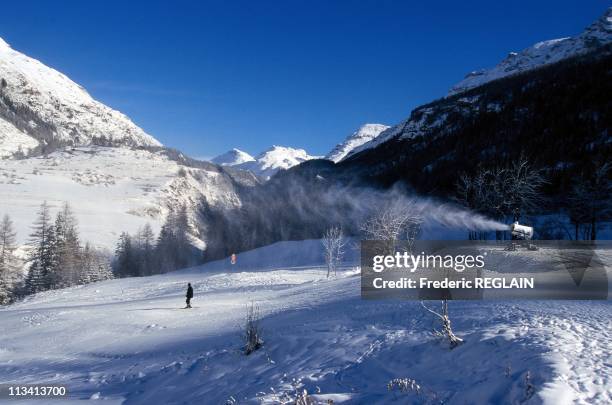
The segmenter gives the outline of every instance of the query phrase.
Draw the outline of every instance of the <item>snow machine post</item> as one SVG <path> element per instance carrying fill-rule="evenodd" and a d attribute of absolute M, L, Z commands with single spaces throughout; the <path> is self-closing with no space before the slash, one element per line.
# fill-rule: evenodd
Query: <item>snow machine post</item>
<path fill-rule="evenodd" d="M 519 224 L 518 222 L 514 222 L 510 227 L 512 240 L 512 244 L 509 250 L 517 250 L 519 244 L 525 246 L 529 250 L 537 250 L 537 246 L 529 242 L 533 237 L 534 231 L 533 227 L 528 226 Z M 515 242 L 520 241 L 522 242 Z"/>

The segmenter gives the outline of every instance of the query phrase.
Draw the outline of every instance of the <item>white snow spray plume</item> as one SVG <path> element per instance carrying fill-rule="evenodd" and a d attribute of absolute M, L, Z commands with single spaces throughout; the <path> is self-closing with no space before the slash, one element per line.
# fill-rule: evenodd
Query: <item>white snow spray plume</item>
<path fill-rule="evenodd" d="M 274 179 L 262 186 L 246 190 L 241 196 L 242 206 L 226 210 L 207 205 L 202 211 L 203 234 L 207 236 L 209 254 L 213 257 L 223 257 L 231 251 L 242 251 L 284 240 L 316 239 L 321 237 L 330 226 L 340 226 L 346 235 L 359 236 L 363 234 L 363 227 L 372 217 L 385 210 L 413 214 L 426 227 L 444 227 L 455 230 L 471 231 L 508 231 L 508 226 L 500 222 L 490 219 L 451 203 L 447 203 L 431 198 L 419 198 L 404 187 L 396 186 L 386 190 L 364 187 L 339 185 L 317 177 L 316 180 Z"/>
<path fill-rule="evenodd" d="M 464 228 L 468 230 L 499 231 L 504 231 L 509 229 L 508 225 L 485 217 L 481 215 L 468 210 L 451 205 L 430 200 L 426 200 L 415 198 L 415 204 L 419 209 L 425 222 L 429 221 L 433 221 L 450 228 Z"/>
<path fill-rule="evenodd" d="M 361 213 L 356 217 L 351 218 L 351 220 L 363 221 L 363 219 L 382 209 L 389 208 L 409 210 L 421 217 L 424 224 L 439 224 L 445 227 L 456 229 L 463 229 L 473 231 L 504 231 L 509 229 L 508 225 L 469 210 L 452 203 L 446 203 L 435 199 L 416 196 L 400 186 L 395 186 L 388 190 L 360 189 L 351 188 L 331 189 L 326 193 L 327 196 L 341 202 L 340 206 L 345 207 L 353 205 L 352 209 L 342 211 L 337 214 Z"/>

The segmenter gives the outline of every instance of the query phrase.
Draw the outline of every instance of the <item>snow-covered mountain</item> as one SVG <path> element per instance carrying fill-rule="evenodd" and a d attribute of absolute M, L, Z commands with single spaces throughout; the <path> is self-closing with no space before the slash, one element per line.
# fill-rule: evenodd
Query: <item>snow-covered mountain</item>
<path fill-rule="evenodd" d="M 451 88 L 448 95 L 454 95 L 479 86 L 490 81 L 524 72 L 574 56 L 586 53 L 594 49 L 612 42 L 612 6 L 602 16 L 577 36 L 550 40 L 539 42 L 534 45 L 519 52 L 512 52 L 495 67 L 487 70 L 482 70 L 469 73 L 463 80 Z"/>
<path fill-rule="evenodd" d="M 249 171 L 261 178 L 267 180 L 273 175 L 280 170 L 285 170 L 297 165 L 305 161 L 318 158 L 318 156 L 311 156 L 305 150 L 275 145 L 253 158 L 248 154 L 238 149 L 233 149 L 211 160 L 214 163 Z"/>
<path fill-rule="evenodd" d="M 359 129 L 349 136 L 341 143 L 336 146 L 325 158 L 337 163 L 352 153 L 354 149 L 375 138 L 383 131 L 390 127 L 382 124 L 365 124 L 359 128 Z"/>
<path fill-rule="evenodd" d="M 105 145 L 146 146 L 161 146 L 160 142 L 146 133 L 123 114 L 106 106 L 92 98 L 87 91 L 63 74 L 11 48 L 4 40 L 0 39 L 0 157 L 10 156 L 17 152 L 26 153 L 40 151 L 49 151 L 59 146 L 75 145 L 79 146 L 92 144 Z"/>
<path fill-rule="evenodd" d="M 494 80 L 531 71 L 537 68 L 549 65 L 571 57 L 588 53 L 600 49 L 612 42 L 612 6 L 604 14 L 579 35 L 575 37 L 540 42 L 518 53 L 512 53 L 495 67 L 491 69 L 471 73 L 462 81 L 453 87 L 449 92 L 448 96 L 457 95 L 457 100 L 453 101 L 452 108 L 439 108 L 435 102 L 416 108 L 408 118 L 396 125 L 384 130 L 380 135 L 365 143 L 354 148 L 352 152 L 348 157 L 363 151 L 372 149 L 391 139 L 410 139 L 429 133 L 439 133 L 445 126 L 449 117 L 456 116 L 457 112 L 466 111 L 475 107 L 479 101 L 479 96 L 461 96 L 460 93 L 486 84 Z M 491 103 L 483 107 L 488 111 L 499 111 L 500 104 Z"/>
<path fill-rule="evenodd" d="M 98 247 L 113 248 L 121 231 L 133 233 L 147 222 L 156 230 L 160 228 L 168 211 L 184 205 L 192 212 L 203 197 L 212 206 L 232 207 L 241 204 L 232 178 L 214 165 L 195 167 L 183 164 L 169 157 L 163 150 L 157 152 L 128 148 L 94 146 L 58 150 L 46 156 L 0 160 L 0 214 L 9 214 L 16 225 L 19 240 L 22 244 L 27 240 L 32 222 L 41 203 L 46 200 L 54 213 L 65 200 L 71 205 L 79 222 L 79 226 L 83 239 L 92 242 Z M 203 247 L 205 243 L 194 227 L 194 244 Z"/>
<path fill-rule="evenodd" d="M 247 162 L 255 161 L 255 158 L 249 154 L 245 152 L 235 148 L 216 157 L 211 160 L 212 163 L 218 164 L 222 166 L 233 166 L 241 164 Z"/>
<path fill-rule="evenodd" d="M 96 101 L 80 86 L 61 73 L 9 47 L 4 41 L 0 41 L 0 215 L 8 214 L 14 220 L 20 244 L 26 241 L 40 204 L 47 200 L 53 214 L 65 200 L 71 205 L 78 220 L 83 239 L 101 247 L 112 248 L 123 230 L 132 233 L 149 221 L 155 230 L 161 225 L 168 211 L 184 204 L 192 213 L 203 198 L 211 206 L 232 207 L 241 203 L 234 186 L 246 176 L 225 170 L 216 165 L 187 158 L 179 152 L 166 148 L 122 114 Z M 204 238 L 193 226 L 194 245 L 205 247 Z"/>

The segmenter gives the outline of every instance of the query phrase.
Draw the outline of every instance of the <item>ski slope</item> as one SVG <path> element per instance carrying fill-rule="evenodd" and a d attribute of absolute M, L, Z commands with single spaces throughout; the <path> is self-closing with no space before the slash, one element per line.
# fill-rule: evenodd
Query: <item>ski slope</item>
<path fill-rule="evenodd" d="M 306 389 L 316 401 L 353 404 L 405 403 L 456 403 L 603 404 L 612 402 L 610 351 L 612 308 L 609 301 L 576 301 L 450 302 L 454 331 L 467 342 L 452 351 L 431 332 L 437 322 L 415 302 L 360 300 L 360 276 L 355 264 L 355 251 L 337 276 L 327 280 L 325 268 L 321 267 L 319 241 L 283 242 L 239 255 L 236 267 L 225 260 L 161 276 L 115 280 L 39 294 L 0 310 L 0 383 L 43 383 L 67 384 L 72 402 L 103 400 L 105 404 L 157 404 L 294 403 L 295 391 Z M 249 301 L 257 303 L 262 315 L 264 348 L 247 357 L 242 354 L 240 331 Z M 420 393 L 389 391 L 386 385 L 392 378 L 411 378 L 421 386 Z M 192 283 L 196 292 L 192 310 L 182 310 L 187 281 Z M 526 377 L 528 372 L 536 393 L 529 398 Z"/>

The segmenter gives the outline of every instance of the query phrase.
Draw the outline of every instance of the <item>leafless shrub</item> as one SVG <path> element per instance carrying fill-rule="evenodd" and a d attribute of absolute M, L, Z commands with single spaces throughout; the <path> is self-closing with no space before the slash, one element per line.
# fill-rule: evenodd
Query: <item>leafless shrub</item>
<path fill-rule="evenodd" d="M 309 396 L 307 390 L 305 389 L 303 390 L 297 394 L 296 399 L 294 404 L 297 405 L 316 405 L 317 403 L 314 399 Z"/>
<path fill-rule="evenodd" d="M 429 308 L 421 300 L 421 305 L 429 312 L 437 316 L 442 322 L 442 330 L 436 332 L 439 336 L 443 337 L 449 341 L 450 349 L 453 349 L 463 343 L 463 339 L 462 339 L 455 335 L 452 329 L 448 309 L 448 300 L 444 299 L 446 300 L 442 300 L 442 307 L 441 314 Z"/>
<path fill-rule="evenodd" d="M 535 393 L 535 386 L 532 384 L 531 379 L 531 372 L 528 370 L 525 376 L 525 401 L 529 400 Z"/>
<path fill-rule="evenodd" d="M 434 391 L 423 387 L 419 384 L 414 379 L 408 378 L 394 378 L 387 383 L 387 391 L 394 391 L 396 390 L 402 393 L 412 393 L 416 394 L 419 398 L 419 403 L 423 404 L 434 403 L 442 403 L 439 399 L 438 394 Z"/>
<path fill-rule="evenodd" d="M 260 316 L 259 307 L 255 304 L 251 302 L 247 307 L 247 311 L 245 323 L 244 337 L 245 345 L 243 349 L 245 354 L 248 355 L 262 347 L 263 343 L 262 334 L 262 329 L 260 323 Z"/>
<path fill-rule="evenodd" d="M 401 392 L 414 392 L 420 395 L 421 388 L 414 379 L 407 378 L 396 378 L 389 381 L 386 388 L 390 391 L 397 389 Z"/>

